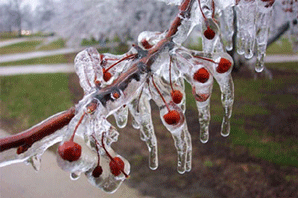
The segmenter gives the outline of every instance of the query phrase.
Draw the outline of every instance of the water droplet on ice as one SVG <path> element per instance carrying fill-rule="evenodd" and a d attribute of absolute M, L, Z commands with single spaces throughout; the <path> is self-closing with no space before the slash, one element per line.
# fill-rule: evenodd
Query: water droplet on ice
<path fill-rule="evenodd" d="M 73 172 L 71 173 L 70 174 L 70 179 L 72 180 L 76 180 L 80 178 L 81 172 Z"/>

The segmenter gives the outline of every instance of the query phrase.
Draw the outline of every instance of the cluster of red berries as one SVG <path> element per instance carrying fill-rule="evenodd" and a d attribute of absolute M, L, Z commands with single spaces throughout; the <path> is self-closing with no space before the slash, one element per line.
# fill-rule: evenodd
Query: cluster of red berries
<path fill-rule="evenodd" d="M 65 142 L 61 145 L 58 148 L 58 153 L 62 159 L 66 160 L 70 162 L 77 161 L 81 156 L 81 146 L 77 143 L 76 143 L 71 140 Z M 124 174 L 124 163 L 122 159 L 118 157 L 113 157 L 115 158 L 111 158 L 111 160 L 109 164 L 110 170 L 113 175 L 116 176 L 120 175 L 122 171 Z M 98 177 L 102 174 L 103 170 L 101 166 L 98 164 L 93 171 L 92 174 L 94 177 Z M 111 156 L 109 155 L 108 155 L 109 157 Z"/>

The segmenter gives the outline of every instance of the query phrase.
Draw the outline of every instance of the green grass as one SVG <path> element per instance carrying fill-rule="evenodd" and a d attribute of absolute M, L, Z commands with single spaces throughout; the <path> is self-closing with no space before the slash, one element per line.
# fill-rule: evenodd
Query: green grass
<path fill-rule="evenodd" d="M 0 98 L 0 105 L 1 109 L 0 114 L 2 120 L 13 121 L 14 125 L 13 127 L 17 130 L 28 128 L 35 124 L 56 113 L 67 109 L 72 106 L 72 97 L 68 87 L 68 74 L 41 74 L 39 75 L 29 75 L 15 76 L 1 77 L 0 80 L 1 93 Z"/>
<path fill-rule="evenodd" d="M 273 43 L 269 46 L 268 47 L 266 53 L 269 54 L 294 54 L 293 50 L 292 49 L 292 45 L 289 40 L 285 38 L 282 38 L 277 41 Z"/>
<path fill-rule="evenodd" d="M 99 41 L 96 41 L 95 38 L 92 37 L 91 39 L 84 39 L 86 38 L 82 39 L 81 44 L 81 46 L 90 46 L 99 44 Z"/>
<path fill-rule="evenodd" d="M 237 148 L 237 146 L 245 146 L 248 150 L 250 155 L 259 158 L 281 165 L 294 166 L 298 167 L 298 151 L 297 142 L 290 138 L 283 141 L 275 142 L 271 136 L 255 129 L 249 133 L 245 131 L 245 129 L 240 125 L 232 121 L 233 130 L 230 136 L 232 143 L 232 148 Z"/>
<path fill-rule="evenodd" d="M 58 49 L 65 48 L 65 40 L 61 38 L 59 39 L 58 39 L 46 45 L 44 45 L 37 49 L 40 50 L 53 50 Z"/>
<path fill-rule="evenodd" d="M 36 50 L 37 46 L 38 46 L 43 42 L 40 40 L 35 40 L 31 41 L 27 41 L 18 43 L 11 45 L 5 46 L 0 48 L 0 54 L 7 54 L 18 53 L 22 53 L 34 51 Z"/>
<path fill-rule="evenodd" d="M 296 62 L 286 62 L 284 63 L 267 63 L 265 64 L 266 68 L 271 69 L 277 69 L 282 71 L 283 70 L 296 70 L 297 73 L 298 69 L 298 63 Z"/>
<path fill-rule="evenodd" d="M 23 53 L 37 51 L 47 50 L 51 50 L 60 49 L 65 47 L 65 40 L 63 39 L 58 39 L 46 45 L 42 45 L 43 40 L 36 40 L 20 42 L 18 43 L 6 46 L 0 48 L 0 54 L 4 54 Z"/>

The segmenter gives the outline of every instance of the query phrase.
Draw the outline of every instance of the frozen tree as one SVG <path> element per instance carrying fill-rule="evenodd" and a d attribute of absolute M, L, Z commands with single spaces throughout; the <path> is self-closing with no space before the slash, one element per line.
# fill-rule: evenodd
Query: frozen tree
<path fill-rule="evenodd" d="M 184 86 L 186 80 L 192 87 L 192 93 L 196 101 L 200 126 L 200 132 L 199 136 L 202 143 L 206 143 L 209 138 L 210 106 L 210 98 L 214 81 L 218 82 L 221 93 L 221 100 L 224 113 L 220 134 L 225 137 L 230 133 L 230 121 L 234 96 L 234 86 L 231 74 L 233 60 L 225 50 L 235 48 L 238 54 L 243 54 L 247 59 L 256 56 L 257 62 L 255 70 L 260 73 L 264 67 L 264 60 L 274 0 L 164 0 L 168 3 L 179 5 L 178 13 L 167 30 L 162 32 L 156 31 L 144 31 L 138 35 L 138 43 L 133 45 L 129 51 L 122 55 L 116 55 L 105 53 L 99 54 L 95 48 L 89 48 L 79 53 L 75 59 L 75 69 L 80 80 L 80 84 L 84 91 L 84 97 L 78 104 L 66 111 L 56 114 L 39 124 L 19 134 L 0 139 L 0 165 L 5 166 L 14 163 L 27 161 L 32 164 L 35 169 L 39 169 L 41 156 L 47 148 L 60 141 L 57 158 L 58 164 L 63 170 L 70 172 L 72 178 L 76 180 L 83 172 L 92 184 L 107 192 L 114 192 L 125 179 L 129 177 L 130 163 L 112 149 L 111 144 L 117 141 L 118 135 L 117 129 L 108 122 L 107 117 L 114 115 L 118 128 L 126 127 L 129 112 L 133 118 L 133 127 L 140 130 L 142 140 L 146 143 L 149 153 L 149 167 L 153 170 L 158 167 L 157 143 L 151 116 L 150 100 L 154 101 L 159 108 L 161 121 L 171 134 L 177 151 L 177 171 L 181 174 L 191 171 L 192 148 L 191 137 L 184 115 L 186 104 Z M 195 26 L 201 26 L 201 32 L 203 44 L 203 51 L 190 50 L 181 46 Z M 291 11 L 288 17 L 292 20 L 297 20 L 297 1 L 281 1 L 285 8 L 284 12 Z M 236 20 L 237 26 L 236 45 L 233 45 L 233 37 L 234 11 L 237 16 Z M 297 27 L 292 25 L 290 30 L 294 36 L 297 32 Z M 76 15 L 82 12 L 80 7 L 74 6 Z M 94 25 L 93 20 L 87 20 L 90 24 Z M 79 31 L 83 28 L 78 26 Z"/>
<path fill-rule="evenodd" d="M 49 21 L 53 19 L 56 13 L 56 7 L 58 7 L 54 0 L 41 0 L 37 6 L 36 7 L 34 12 L 35 18 L 35 22 L 34 20 L 35 26 L 35 28 L 38 30 L 49 30 L 48 26 Z"/>
<path fill-rule="evenodd" d="M 26 4 L 19 0 L 10 0 L 6 3 L 4 3 L 0 5 L 1 12 L 0 15 L 0 26 L 3 32 L 4 31 L 9 31 L 7 32 L 17 31 L 19 36 L 21 36 L 21 32 L 23 28 L 23 27 L 32 28 L 33 23 L 32 10 L 30 5 Z"/>
<path fill-rule="evenodd" d="M 82 38 L 89 38 L 93 37 L 97 40 L 104 39 L 113 39 L 117 37 L 124 41 L 135 39 L 140 32 L 145 30 L 156 31 L 162 31 L 167 28 L 168 25 L 171 20 L 177 13 L 176 7 L 167 5 L 167 4 L 153 0 L 141 1 L 143 0 L 118 0 L 114 1 L 106 0 L 98 0 L 92 1 L 80 0 L 76 1 L 62 0 L 57 8 L 55 17 L 47 24 L 51 29 L 56 31 L 61 36 L 70 38 L 70 43 L 79 43 Z"/>

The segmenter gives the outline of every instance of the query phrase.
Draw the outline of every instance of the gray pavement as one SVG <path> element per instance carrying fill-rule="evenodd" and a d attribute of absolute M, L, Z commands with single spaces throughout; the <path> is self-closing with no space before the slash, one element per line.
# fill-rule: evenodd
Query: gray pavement
<path fill-rule="evenodd" d="M 76 53 L 86 48 L 64 48 L 62 49 L 46 51 L 37 51 L 25 53 L 18 53 L 12 54 L 0 55 L 0 63 L 7 62 L 22 60 L 26 60 L 28 59 L 44 57 L 48 56 L 59 55 L 61 54 Z"/>
<path fill-rule="evenodd" d="M 0 67 L 0 76 L 23 75 L 26 74 L 30 74 L 49 73 L 69 73 L 74 72 L 74 65 L 72 64 L 43 64 L 41 65 L 34 65 L 18 66 Z"/>

